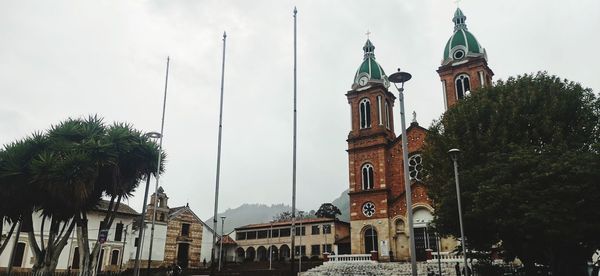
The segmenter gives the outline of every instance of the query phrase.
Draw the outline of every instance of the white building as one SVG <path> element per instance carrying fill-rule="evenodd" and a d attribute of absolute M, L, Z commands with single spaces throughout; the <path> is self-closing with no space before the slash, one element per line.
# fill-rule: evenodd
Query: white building
<path fill-rule="evenodd" d="M 112 225 L 108 233 L 107 241 L 102 245 L 102 249 L 100 253 L 101 261 L 101 270 L 118 270 L 121 265 L 125 267 L 132 251 L 135 258 L 135 248 L 132 242 L 136 239 L 132 235 L 132 226 L 135 217 L 140 217 L 137 212 L 125 204 L 121 203 L 118 208 L 116 216 Z M 34 255 L 30 248 L 27 232 L 22 232 L 19 238 L 18 244 L 15 253 L 15 258 L 13 262 L 13 271 L 28 269 L 32 268 L 34 261 Z M 74 229 L 69 240 L 60 255 L 57 267 L 57 271 L 61 271 L 66 270 L 70 267 L 75 270 L 79 265 L 79 255 L 76 234 L 76 229 Z M 101 221 L 104 219 L 109 202 L 107 201 L 102 201 L 95 211 L 88 212 L 88 232 L 90 247 L 94 245 L 97 239 Z M 10 256 L 16 235 L 16 233 L 12 233 L 11 240 L 0 256 L 0 270 L 5 270 L 8 266 Z M 33 224 L 37 242 L 40 243 L 40 231 L 42 220 L 41 216 L 33 215 Z M 44 237 L 48 236 L 50 222 L 46 219 L 44 233 Z M 5 225 L 2 235 L 6 234 L 10 229 L 10 225 Z M 155 241 L 156 247 L 161 247 Z"/>

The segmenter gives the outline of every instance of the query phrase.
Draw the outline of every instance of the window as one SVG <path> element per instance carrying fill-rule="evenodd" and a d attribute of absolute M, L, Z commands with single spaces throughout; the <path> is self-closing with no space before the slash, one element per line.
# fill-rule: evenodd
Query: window
<path fill-rule="evenodd" d="M 134 241 L 134 246 L 137 247 L 139 246 L 139 239 L 137 236 Z"/>
<path fill-rule="evenodd" d="M 320 245 L 312 245 L 311 248 L 311 256 L 319 256 L 320 254 Z"/>
<path fill-rule="evenodd" d="M 279 229 L 273 229 L 272 232 L 272 237 L 279 237 Z"/>
<path fill-rule="evenodd" d="M 258 231 L 257 236 L 258 239 L 262 239 L 267 238 L 268 234 L 268 231 L 266 230 L 260 230 L 262 231 Z"/>
<path fill-rule="evenodd" d="M 370 217 L 374 215 L 375 213 L 375 207 L 374 203 L 370 202 L 365 202 L 367 203 L 363 204 L 362 209 L 363 214 L 367 217 Z"/>
<path fill-rule="evenodd" d="M 373 189 L 374 180 L 373 171 L 373 166 L 370 164 L 364 164 L 362 168 L 362 186 L 363 190 L 368 190 Z"/>
<path fill-rule="evenodd" d="M 457 59 L 461 59 L 465 56 L 465 52 L 462 50 L 456 50 L 453 55 L 454 59 L 459 60 Z"/>
<path fill-rule="evenodd" d="M 323 247 L 323 252 L 330 252 L 328 253 L 332 252 L 332 245 L 330 244 L 324 244 Z"/>
<path fill-rule="evenodd" d="M 190 226 L 190 224 L 184 223 L 182 225 L 181 232 L 181 236 L 189 236 Z"/>
<path fill-rule="evenodd" d="M 118 264 L 119 256 L 119 250 L 113 250 L 111 254 L 111 259 L 110 264 L 112 265 L 116 265 Z"/>
<path fill-rule="evenodd" d="M 289 228 L 282 228 L 284 229 L 280 229 L 280 236 L 283 237 L 289 237 L 290 235 L 290 233 L 291 229 Z"/>
<path fill-rule="evenodd" d="M 409 176 L 411 180 L 414 180 L 421 181 L 423 167 L 422 162 L 422 158 L 421 154 L 414 154 L 409 158 L 408 162 L 409 172 Z"/>
<path fill-rule="evenodd" d="M 385 115 L 386 127 L 387 129 L 391 129 L 390 126 L 391 125 L 390 118 L 390 113 L 388 101 L 385 101 Z"/>
<path fill-rule="evenodd" d="M 295 255 L 298 256 L 306 256 L 306 246 L 302 245 L 303 246 L 295 246 Z"/>
<path fill-rule="evenodd" d="M 76 248 L 72 251 L 74 252 L 73 255 L 72 261 L 71 268 L 75 269 L 79 269 L 79 260 L 80 258 L 79 253 L 79 249 L 78 247 L 74 247 Z M 136 240 L 137 242 L 137 237 Z"/>
<path fill-rule="evenodd" d="M 246 232 L 237 232 L 236 235 L 236 240 L 245 240 L 246 238 Z"/>
<path fill-rule="evenodd" d="M 462 74 L 457 77 L 455 81 L 456 87 L 456 94 L 458 99 L 462 99 L 469 94 L 470 90 L 470 81 L 469 76 L 465 74 Z"/>
<path fill-rule="evenodd" d="M 304 226 L 300 227 L 296 227 L 296 235 L 299 236 L 304 236 L 306 234 L 305 231 L 306 230 Z"/>
<path fill-rule="evenodd" d="M 19 242 L 17 245 L 14 257 L 12 264 L 13 267 L 21 267 L 23 263 L 24 256 L 25 250 L 25 246 L 26 244 L 22 242 Z"/>
<path fill-rule="evenodd" d="M 370 101 L 366 98 L 361 100 L 359 105 L 360 115 L 360 128 L 362 129 L 371 127 L 371 112 Z"/>
<path fill-rule="evenodd" d="M 254 231 L 249 231 L 251 232 L 247 232 L 247 239 L 256 239 L 256 232 Z"/>
<path fill-rule="evenodd" d="M 311 234 L 313 235 L 317 235 L 321 233 L 320 232 L 319 225 L 314 225 L 312 226 L 312 230 Z"/>
<path fill-rule="evenodd" d="M 123 223 L 117 223 L 115 233 L 114 240 L 116 241 L 120 241 L 122 240 L 123 228 Z"/>
<path fill-rule="evenodd" d="M 164 223 L 165 219 L 165 214 L 161 214 L 160 217 L 160 221 L 163 221 Z"/>
<path fill-rule="evenodd" d="M 330 234 L 331 232 L 331 225 L 327 224 L 326 224 L 324 225 L 323 226 L 323 234 Z"/>

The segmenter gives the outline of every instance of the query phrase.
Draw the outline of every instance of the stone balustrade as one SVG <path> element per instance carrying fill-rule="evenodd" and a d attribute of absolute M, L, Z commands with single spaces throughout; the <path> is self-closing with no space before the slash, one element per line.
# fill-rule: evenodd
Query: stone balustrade
<path fill-rule="evenodd" d="M 347 255 L 330 255 L 328 256 L 329 260 L 329 262 L 372 262 L 370 254 L 349 254 Z"/>
<path fill-rule="evenodd" d="M 442 252 L 438 256 L 438 252 L 433 252 L 431 253 L 432 259 L 426 261 L 429 263 L 437 263 L 438 259 L 443 263 L 455 263 L 457 262 L 462 264 L 464 261 L 463 256 L 459 254 L 452 254 L 449 252 Z"/>

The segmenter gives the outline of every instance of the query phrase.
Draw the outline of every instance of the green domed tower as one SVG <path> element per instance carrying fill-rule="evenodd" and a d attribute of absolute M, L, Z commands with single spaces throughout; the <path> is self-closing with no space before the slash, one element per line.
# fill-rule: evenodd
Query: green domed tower
<path fill-rule="evenodd" d="M 452 19 L 454 23 L 454 31 L 444 47 L 442 63 L 437 71 L 441 77 L 446 109 L 447 109 L 466 96 L 474 89 L 492 84 L 493 71 L 487 66 L 487 53 L 472 33 L 468 31 L 466 23 L 466 17 L 460 8 L 457 8 Z"/>
<path fill-rule="evenodd" d="M 376 62 L 374 52 L 375 47 L 368 38 L 363 48 L 364 52 L 364 56 L 363 61 L 359 67 L 354 77 L 354 81 L 351 89 L 358 89 L 356 88 L 371 86 L 375 84 L 382 84 L 385 88 L 389 88 L 389 82 L 387 77 L 382 67 Z"/>

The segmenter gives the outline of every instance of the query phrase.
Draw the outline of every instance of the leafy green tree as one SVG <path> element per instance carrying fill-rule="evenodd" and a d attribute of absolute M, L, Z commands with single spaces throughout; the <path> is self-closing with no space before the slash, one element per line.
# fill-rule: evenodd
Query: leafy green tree
<path fill-rule="evenodd" d="M 460 236 L 453 165 L 447 153 L 452 148 L 460 148 L 459 166 L 461 195 L 467 243 L 470 249 L 487 250 L 496 245 L 500 245 L 508 258 L 517 256 L 529 270 L 536 263 L 550 265 L 554 275 L 584 275 L 586 262 L 594 251 L 600 247 L 600 145 L 600 101 L 591 90 L 541 71 L 535 75 L 525 75 L 499 82 L 494 86 L 480 89 L 448 110 L 439 121 L 431 126 L 423 153 L 430 194 L 435 206 L 435 222 L 439 230 L 446 235 Z"/>
<path fill-rule="evenodd" d="M 341 215 L 341 212 L 338 207 L 337 207 L 331 203 L 323 203 L 320 207 L 315 213 L 316 217 L 323 218 L 331 218 L 335 219 L 337 215 Z"/>
<path fill-rule="evenodd" d="M 24 193 L 24 199 L 10 219 L 13 221 L 16 213 L 23 223 L 23 231 L 27 232 L 35 261 L 33 268 L 35 276 L 55 271 L 59 255 L 76 226 L 80 258 L 80 275 L 91 275 L 95 267 L 100 246 L 97 242 L 90 247 L 88 236 L 87 213 L 95 208 L 103 197 L 110 198 L 110 203 L 102 224 L 106 229 L 110 228 L 121 200 L 131 195 L 141 180 L 156 172 L 159 151 L 158 146 L 139 131 L 126 124 L 116 123 L 107 127 L 98 116 L 85 119 L 69 119 L 53 127 L 44 134 L 38 134 L 7 146 L 0 156 L 0 187 L 13 187 L 9 191 L 2 190 L 0 197 Z M 35 237 L 32 216 L 40 212 L 42 217 L 39 239 Z M 50 225 L 47 238 L 44 228 L 47 221 Z"/>

